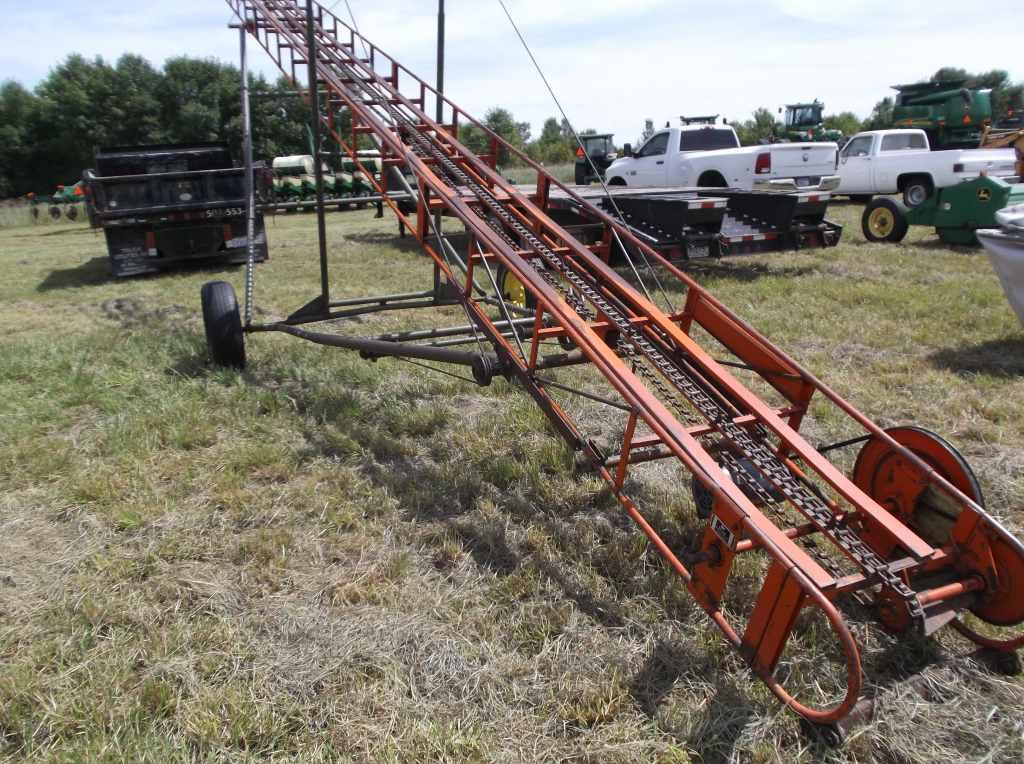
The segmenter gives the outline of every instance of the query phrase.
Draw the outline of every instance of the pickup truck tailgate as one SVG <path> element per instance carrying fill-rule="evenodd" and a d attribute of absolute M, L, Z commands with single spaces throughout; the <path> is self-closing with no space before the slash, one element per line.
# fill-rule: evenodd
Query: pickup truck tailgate
<path fill-rule="evenodd" d="M 771 149 L 771 178 L 798 178 L 827 176 L 835 173 L 837 164 L 837 145 L 830 143 L 791 143 L 787 144 L 772 144 Z"/>

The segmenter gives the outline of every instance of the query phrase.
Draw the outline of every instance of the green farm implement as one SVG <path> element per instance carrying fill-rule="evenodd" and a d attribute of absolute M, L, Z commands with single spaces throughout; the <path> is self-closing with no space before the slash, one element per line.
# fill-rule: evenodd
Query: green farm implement
<path fill-rule="evenodd" d="M 975 233 L 978 229 L 999 227 L 994 214 L 1009 206 L 1024 203 L 1024 184 L 1017 178 L 1015 184 L 999 178 L 981 176 L 975 179 L 933 191 L 925 202 L 913 208 L 908 208 L 901 202 L 890 197 L 877 197 L 868 204 L 862 216 L 862 230 L 868 240 L 874 242 L 898 242 L 903 240 L 911 225 L 935 226 L 937 235 L 944 243 L 956 245 L 974 245 L 978 243 Z"/>
<path fill-rule="evenodd" d="M 893 87 L 897 92 L 892 118 L 892 128 L 922 128 L 928 135 L 932 150 L 958 148 L 973 148 L 977 146 L 984 130 L 992 121 L 991 90 L 973 90 L 966 87 L 967 79 L 931 81 Z"/>

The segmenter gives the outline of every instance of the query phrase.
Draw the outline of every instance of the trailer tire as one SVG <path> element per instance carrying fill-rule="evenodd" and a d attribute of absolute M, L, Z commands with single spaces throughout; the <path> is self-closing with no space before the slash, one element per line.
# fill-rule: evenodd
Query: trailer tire
<path fill-rule="evenodd" d="M 906 235 L 909 228 L 909 224 L 906 216 L 907 208 L 897 200 L 887 197 L 877 197 L 867 205 L 862 216 L 862 230 L 865 237 L 869 242 L 882 242 L 897 243 L 902 241 Z"/>
<path fill-rule="evenodd" d="M 211 359 L 217 365 L 242 370 L 246 365 L 246 357 L 244 339 L 238 304 L 233 287 L 223 280 L 205 283 L 201 289 L 201 299 L 206 340 Z"/>

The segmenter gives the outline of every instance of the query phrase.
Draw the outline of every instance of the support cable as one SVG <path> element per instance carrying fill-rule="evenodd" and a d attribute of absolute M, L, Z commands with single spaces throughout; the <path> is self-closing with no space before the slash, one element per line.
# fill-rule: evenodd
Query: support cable
<path fill-rule="evenodd" d="M 621 223 L 628 225 L 611 192 L 587 153 L 580 137 L 566 113 L 550 83 L 503 0 L 498 0 L 514 31 L 544 84 L 589 165 L 596 175 L 615 214 Z M 613 227 L 612 232 L 615 240 L 648 299 L 653 303 L 654 299 L 640 276 L 632 258 L 617 232 Z M 665 302 L 669 313 L 674 312 L 671 301 L 655 270 L 646 255 L 641 248 L 640 254 L 648 271 L 653 278 Z"/>

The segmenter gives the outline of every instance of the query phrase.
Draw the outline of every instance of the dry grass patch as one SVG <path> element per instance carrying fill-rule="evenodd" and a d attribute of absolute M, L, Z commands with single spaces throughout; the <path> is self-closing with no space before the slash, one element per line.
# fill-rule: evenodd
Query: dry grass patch
<path fill-rule="evenodd" d="M 1021 683 L 964 660 L 967 647 L 951 637 L 898 643 L 852 614 L 882 713 L 837 752 L 808 737 L 723 642 L 594 476 L 580 469 L 535 406 L 505 381 L 483 389 L 392 361 L 371 362 L 283 337 L 254 336 L 244 374 L 207 365 L 197 304 L 199 284 L 214 277 L 241 283 L 239 270 L 218 270 L 114 282 L 105 276 L 102 239 L 81 226 L 0 230 L 0 428 L 0 751 L 10 759 L 84 760 L 265 759 L 392 761 L 845 761 L 1022 760 Z M 835 211 L 848 230 L 836 250 L 787 253 L 701 264 L 693 272 L 717 294 L 882 423 L 920 423 L 951 437 L 975 464 L 992 510 L 1021 529 L 1024 380 L 1019 329 L 983 256 L 937 246 L 916 229 L 902 246 L 870 246 L 858 236 L 859 207 L 840 204 Z M 430 275 L 425 260 L 368 211 L 328 217 L 337 298 L 418 289 Z M 281 316 L 308 300 L 317 282 L 312 217 L 269 220 L 272 259 L 258 271 L 257 304 L 261 317 Z M 685 474 L 662 463 L 634 471 L 630 486 L 671 544 L 684 548 L 698 532 Z M 810 617 L 799 628 L 782 668 L 795 684 L 826 697 L 831 644 Z M 565 406 L 588 420 L 588 435 L 609 446 L 621 438 L 624 419 L 588 401 L 566 399 Z M 763 573 L 753 557 L 738 567 L 727 606 L 746 613 Z M 392 313 L 349 324 L 346 331 L 388 332 L 425 319 Z M 842 421 L 817 408 L 806 426 L 815 443 L 843 437 Z M 930 665 L 923 695 L 890 684 Z M 556 378 L 602 391 L 602 382 L 577 370 L 560 370 Z M 456 310 L 430 323 L 462 322 Z"/>

